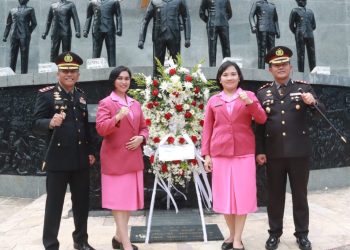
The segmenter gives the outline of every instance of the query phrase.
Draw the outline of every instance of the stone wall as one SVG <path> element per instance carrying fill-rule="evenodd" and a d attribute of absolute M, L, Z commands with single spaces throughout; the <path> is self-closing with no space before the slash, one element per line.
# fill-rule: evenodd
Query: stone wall
<path fill-rule="evenodd" d="M 307 7 L 313 10 L 317 24 L 317 28 L 315 32 L 317 66 L 330 66 L 332 74 L 349 76 L 349 23 L 350 0 L 309 0 Z M 130 66 L 152 66 L 152 57 L 151 24 L 149 25 L 144 51 L 137 48 L 140 23 L 145 11 L 140 8 L 140 0 L 123 0 L 121 4 L 123 19 L 123 37 L 117 37 L 117 64 L 124 64 Z M 230 21 L 230 36 L 232 56 L 242 58 L 244 68 L 257 68 L 257 48 L 255 35 L 251 34 L 248 17 L 253 0 L 231 0 L 233 11 L 233 17 Z M 43 41 L 41 35 L 45 28 L 46 19 L 50 4 L 57 0 L 30 0 L 28 5 L 35 8 L 38 26 L 32 35 L 29 72 L 37 72 L 37 63 L 49 62 L 50 46 L 50 35 Z M 198 15 L 200 0 L 187 0 L 190 11 L 192 26 L 192 46 L 188 49 L 182 48 L 183 59 L 186 65 L 193 65 L 202 59 L 206 60 L 204 64 L 208 66 L 207 39 L 205 25 L 200 19 Z M 274 2 L 278 11 L 281 34 L 281 39 L 276 40 L 276 44 L 281 44 L 289 46 L 295 51 L 295 44 L 294 37 L 288 27 L 289 16 L 291 9 L 297 6 L 294 0 L 269 1 Z M 73 37 L 72 44 L 72 50 L 83 56 L 83 59 L 90 58 L 92 53 L 92 41 L 91 33 L 87 39 L 83 37 L 79 39 Z M 18 0 L 1 0 L 0 19 L 0 33 L 4 32 L 7 15 L 10 9 L 18 5 Z M 6 44 L 0 40 L 0 68 L 9 65 L 9 40 Z M 76 4 L 81 25 L 83 28 L 86 18 L 86 9 L 88 0 L 72 0 Z M 221 62 L 221 49 L 219 43 L 218 48 L 217 62 Z M 293 57 L 292 63 L 296 66 L 296 57 Z M 106 57 L 106 52 L 104 47 L 102 56 Z M 18 63 L 17 73 L 19 68 Z"/>

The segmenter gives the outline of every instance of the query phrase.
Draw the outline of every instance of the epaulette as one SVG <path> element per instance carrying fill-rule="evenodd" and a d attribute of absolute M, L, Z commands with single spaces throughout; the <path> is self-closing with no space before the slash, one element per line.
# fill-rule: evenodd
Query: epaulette
<path fill-rule="evenodd" d="M 259 88 L 258 91 L 267 87 L 273 86 L 271 85 L 274 83 L 266 83 L 266 84 Z"/>
<path fill-rule="evenodd" d="M 83 90 L 77 87 L 75 87 L 76 90 L 82 93 L 85 93 Z"/>
<path fill-rule="evenodd" d="M 39 92 L 43 92 L 41 93 L 46 92 L 53 89 L 55 86 L 49 86 L 39 89 Z"/>
<path fill-rule="evenodd" d="M 309 82 L 302 80 L 293 80 L 293 83 L 306 84 L 311 84 Z"/>

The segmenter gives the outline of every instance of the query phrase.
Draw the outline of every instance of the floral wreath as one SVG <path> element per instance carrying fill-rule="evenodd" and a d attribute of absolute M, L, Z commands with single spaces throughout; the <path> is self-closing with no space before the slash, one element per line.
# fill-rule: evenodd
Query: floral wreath
<path fill-rule="evenodd" d="M 149 138 L 147 144 L 144 148 L 145 155 L 149 156 L 151 167 L 148 171 L 158 175 L 160 177 L 171 182 L 171 185 L 180 185 L 184 187 L 186 182 L 191 180 L 192 172 L 198 167 L 198 163 L 196 159 L 186 160 L 178 160 L 162 162 L 155 155 L 160 142 L 166 136 L 168 136 L 164 144 L 171 145 L 183 145 L 187 143 L 183 135 L 187 134 L 192 141 L 198 151 L 201 144 L 201 136 L 204 119 L 204 107 L 209 97 L 209 89 L 206 87 L 210 85 L 202 72 L 200 63 L 196 65 L 190 70 L 183 67 L 181 57 L 177 55 L 176 65 L 172 59 L 169 60 L 169 66 L 164 67 L 158 60 L 158 71 L 160 75 L 158 78 L 152 78 L 143 74 L 137 74 L 134 78 L 138 85 L 144 85 L 145 89 L 141 94 L 144 100 L 142 107 L 146 123 L 149 128 Z"/>

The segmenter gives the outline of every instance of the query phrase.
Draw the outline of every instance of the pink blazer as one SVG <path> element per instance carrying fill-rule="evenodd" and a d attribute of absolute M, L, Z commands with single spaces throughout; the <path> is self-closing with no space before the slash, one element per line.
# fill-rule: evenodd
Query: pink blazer
<path fill-rule="evenodd" d="M 117 126 L 115 123 L 115 116 L 121 108 L 120 104 L 112 98 L 112 94 L 99 102 L 98 109 L 96 116 L 96 129 L 99 135 L 103 136 L 103 140 L 100 152 L 101 167 L 101 171 L 103 174 L 114 175 L 120 175 L 144 169 L 141 144 L 136 150 L 130 150 L 126 149 L 125 145 L 133 136 L 140 135 L 144 136 L 147 140 L 148 136 L 148 129 L 145 123 L 140 103 L 133 99 L 133 103 L 130 108 L 133 113 L 133 119 L 128 115 L 123 118 Z"/>
<path fill-rule="evenodd" d="M 212 96 L 209 100 L 206 106 L 204 124 L 202 136 L 202 145 L 201 152 L 203 156 L 208 155 L 212 157 L 220 156 L 227 157 L 246 155 L 255 153 L 255 141 L 254 134 L 251 127 L 252 119 L 253 117 L 256 123 L 262 124 L 266 122 L 267 116 L 253 92 L 247 91 L 248 96 L 254 101 L 251 105 L 247 105 L 238 98 L 230 116 L 226 107 L 225 102 L 221 99 L 219 94 Z"/>

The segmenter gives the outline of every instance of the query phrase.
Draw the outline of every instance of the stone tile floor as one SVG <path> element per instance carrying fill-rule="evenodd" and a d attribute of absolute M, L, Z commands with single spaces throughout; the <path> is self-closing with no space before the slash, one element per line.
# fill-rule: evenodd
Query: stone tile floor
<path fill-rule="evenodd" d="M 310 232 L 309 237 L 313 244 L 313 250 L 350 250 L 350 188 L 309 192 L 310 220 Z M 43 249 L 41 239 L 45 202 L 45 195 L 34 200 L 17 198 L 0 197 L 0 250 L 30 250 Z M 115 230 L 113 218 L 109 216 L 90 216 L 88 224 L 89 242 L 98 250 L 112 249 L 111 244 L 111 239 Z M 264 250 L 264 246 L 267 235 L 267 216 L 265 212 L 259 212 L 249 215 L 244 232 L 243 239 L 246 250 Z M 141 250 L 210 250 L 221 249 L 221 241 L 213 241 L 206 243 L 200 242 L 137 244 Z M 292 212 L 291 194 L 287 194 L 284 224 L 284 231 L 278 250 L 298 250 L 293 234 L 294 230 Z M 65 202 L 61 224 L 59 238 L 62 250 L 73 250 L 71 234 L 73 230 L 73 218 L 68 216 L 71 206 L 70 195 L 68 192 Z M 217 223 L 224 236 L 228 234 L 223 217 L 215 214 L 206 216 L 206 223 Z M 140 212 L 136 216 L 132 216 L 129 224 L 134 226 L 145 225 L 147 219 Z"/>

